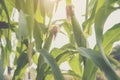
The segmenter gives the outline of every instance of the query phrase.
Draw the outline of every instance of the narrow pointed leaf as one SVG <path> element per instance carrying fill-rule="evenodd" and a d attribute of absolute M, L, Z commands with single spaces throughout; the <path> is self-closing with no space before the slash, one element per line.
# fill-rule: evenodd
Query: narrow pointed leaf
<path fill-rule="evenodd" d="M 28 16 L 26 18 L 27 23 L 27 27 L 29 35 L 28 35 L 30 39 L 31 42 L 33 32 L 34 22 L 34 16 L 33 18 L 34 14 L 34 0 L 26 0 L 26 6 L 25 4 L 26 10 L 26 12 L 25 12 Z"/>
<path fill-rule="evenodd" d="M 119 32 L 120 28 L 120 23 L 119 23 L 115 25 L 106 32 L 105 33 L 103 37 L 104 37 L 102 45 L 103 45 L 104 50 L 107 55 L 109 55 L 112 48 L 113 43 L 120 40 L 120 30 Z"/>
<path fill-rule="evenodd" d="M 43 48 L 47 50 L 48 52 L 50 49 L 53 37 L 53 34 L 51 32 L 47 38 L 46 38 Z"/>
<path fill-rule="evenodd" d="M 36 80 L 43 80 L 44 79 L 46 75 L 45 76 L 45 71 L 47 64 L 46 64 L 44 59 L 42 55 L 40 55 L 38 59 L 37 71 L 37 75 Z"/>
<path fill-rule="evenodd" d="M 82 78 L 82 80 L 96 80 L 97 67 L 95 65 L 90 59 L 87 59 L 85 67 Z"/>
<path fill-rule="evenodd" d="M 86 36 L 91 34 L 92 32 L 92 25 L 94 22 L 96 10 L 98 1 L 94 1 L 93 9 L 90 10 L 92 11 L 89 19 L 87 20 L 82 24 L 83 26 L 84 33 Z"/>
<path fill-rule="evenodd" d="M 10 23 L 10 19 L 9 15 L 8 8 L 7 8 L 4 0 L 1 0 L 0 3 L 2 6 L 6 14 L 9 25 Z"/>
<path fill-rule="evenodd" d="M 35 38 L 35 42 L 37 50 L 41 49 L 43 40 L 42 39 L 42 35 L 40 27 L 44 25 L 37 23 L 39 22 L 35 22 L 35 24 L 33 32 L 33 37 Z"/>
<path fill-rule="evenodd" d="M 50 66 L 54 75 L 55 80 L 64 80 L 59 68 L 56 62 L 53 58 L 45 49 L 41 49 L 39 52 L 43 55 L 46 61 Z"/>
<path fill-rule="evenodd" d="M 95 20 L 95 27 L 96 37 L 97 43 L 101 43 L 103 39 L 103 28 L 106 21 L 108 17 L 115 9 L 109 6 L 110 7 L 104 7 L 104 6 L 100 8 L 96 15 Z M 104 16 L 104 17 L 103 18 L 103 16 Z"/>
<path fill-rule="evenodd" d="M 77 46 L 82 47 L 86 47 L 86 41 L 83 33 L 78 21 L 77 22 L 77 17 L 76 19 L 75 15 L 72 15 L 72 26 L 74 35 L 77 45 Z"/>
<path fill-rule="evenodd" d="M 110 68 L 111 66 L 111 65 L 105 54 L 102 46 L 103 38 L 103 31 L 104 25 L 109 15 L 115 10 L 117 10 L 110 5 L 113 4 L 109 1 L 106 1 L 104 4 L 98 11 L 95 18 L 95 27 L 94 25 L 95 28 L 96 40 L 98 47 L 99 50 L 102 56 L 105 60 L 109 66 Z M 103 16 L 104 16 L 104 17 L 103 18 Z"/>
<path fill-rule="evenodd" d="M 77 52 L 73 50 L 76 48 L 71 44 L 67 44 L 65 45 L 59 49 L 56 48 L 52 49 L 50 53 L 53 57 L 54 59 L 55 57 L 55 61 L 56 60 L 58 65 L 62 64 L 61 63 L 66 61 Z"/>
<path fill-rule="evenodd" d="M 19 57 L 17 61 L 17 67 L 14 73 L 13 78 L 12 80 L 15 80 L 21 77 L 23 77 L 19 75 L 22 73 L 22 76 L 25 69 L 25 65 L 26 66 L 28 62 L 28 58 L 27 53 L 22 53 Z"/>

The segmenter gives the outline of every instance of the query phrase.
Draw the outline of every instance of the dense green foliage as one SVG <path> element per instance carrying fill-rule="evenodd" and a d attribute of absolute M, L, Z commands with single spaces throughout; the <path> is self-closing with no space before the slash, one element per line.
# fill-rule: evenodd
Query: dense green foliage
<path fill-rule="evenodd" d="M 101 72 L 105 74 L 107 80 L 120 80 L 120 79 L 116 73 L 115 70 L 120 67 L 118 64 L 119 64 L 118 60 L 116 60 L 120 57 L 117 57 L 119 52 L 115 52 L 115 56 L 113 56 L 113 54 L 110 55 L 112 48 L 113 44 L 118 41 L 120 41 L 120 23 L 114 24 L 114 26 L 112 27 L 103 34 L 103 31 L 105 23 L 111 13 L 119 9 L 120 7 L 120 0 L 86 0 L 86 7 L 85 20 L 81 25 L 79 22 L 76 17 L 73 6 L 71 0 L 66 0 L 66 14 L 67 18 L 58 20 L 52 21 L 53 15 L 53 13 L 60 9 L 58 9 L 58 7 L 60 0 L 0 0 L 0 80 L 4 80 L 4 72 L 7 68 L 8 70 L 7 75 L 12 75 L 11 71 L 13 71 L 13 73 L 12 80 L 24 80 L 24 77 L 28 70 L 28 76 L 33 80 L 34 80 L 31 73 L 30 75 L 31 69 L 30 67 L 34 64 L 36 66 L 34 74 L 37 74 L 34 76 L 36 80 L 64 80 L 64 76 L 67 75 L 72 76 L 72 80 L 97 80 L 97 77 Z M 63 30 L 68 34 L 64 34 L 69 38 L 69 42 L 60 48 L 52 48 L 51 44 L 57 36 L 57 33 L 61 33 L 61 29 L 65 29 Z M 90 49 L 88 42 L 88 37 L 91 36 L 92 32 L 92 26 L 94 26 L 96 38 L 96 44 L 94 48 Z M 60 70 L 60 68 L 59 67 L 61 63 L 65 62 L 66 60 L 71 68 L 71 70 L 66 71 Z M 11 19 L 12 15 L 18 13 L 19 16 L 18 21 L 13 21 L 15 20 Z M 12 63 L 10 55 L 14 55 L 13 61 Z M 18 11 L 16 13 L 15 10 L 17 10 Z M 15 37 L 13 39 L 13 36 L 17 36 Z M 14 42 L 17 41 L 16 43 Z"/>

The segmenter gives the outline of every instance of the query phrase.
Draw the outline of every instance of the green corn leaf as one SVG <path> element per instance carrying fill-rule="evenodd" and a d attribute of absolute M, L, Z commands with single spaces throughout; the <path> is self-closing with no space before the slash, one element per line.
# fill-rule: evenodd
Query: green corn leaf
<path fill-rule="evenodd" d="M 65 51 L 57 48 L 53 48 L 50 53 L 53 57 L 54 58 L 55 58 L 60 55 L 60 54 L 64 52 Z"/>
<path fill-rule="evenodd" d="M 6 39 L 7 43 L 6 42 L 6 47 L 11 53 L 12 49 L 11 40 L 7 38 Z"/>
<path fill-rule="evenodd" d="M 115 2 L 116 1 L 110 2 L 112 1 L 108 1 L 104 2 L 104 5 L 100 8 L 96 14 L 95 21 L 95 30 L 97 43 L 100 45 L 102 43 L 103 39 L 103 28 L 106 21 L 108 17 L 112 12 L 116 10 L 116 9 L 111 6 L 111 4 Z M 102 17 L 103 16 L 105 17 Z"/>
<path fill-rule="evenodd" d="M 7 8 L 8 10 L 9 15 L 11 15 L 14 7 L 15 7 L 15 0 L 4 0 Z"/>
<path fill-rule="evenodd" d="M 58 65 L 59 65 L 63 62 L 67 60 L 73 55 L 75 55 L 73 54 L 77 52 L 73 50 L 76 48 L 71 44 L 67 44 L 65 45 L 59 49 L 56 48 L 52 49 L 50 53 L 53 57 L 54 58 L 56 59 Z"/>
<path fill-rule="evenodd" d="M 66 0 L 66 4 L 71 4 L 72 2 L 72 0 Z"/>
<path fill-rule="evenodd" d="M 120 30 L 119 32 L 120 28 L 120 23 L 119 23 L 115 25 L 107 31 L 105 33 L 103 37 L 103 44 L 102 42 L 103 48 L 104 50 L 107 55 L 109 55 L 112 48 L 113 43 L 120 40 L 120 35 L 119 37 L 120 33 Z"/>
<path fill-rule="evenodd" d="M 81 47 L 79 46 L 86 47 L 86 40 L 80 26 L 79 23 L 76 18 L 75 15 L 73 15 L 71 21 L 72 19 L 72 26 L 74 35 L 77 45 L 77 46 Z"/>
<path fill-rule="evenodd" d="M 58 65 L 62 64 L 61 63 L 66 61 L 66 59 L 67 61 L 69 57 L 70 58 L 72 54 L 70 51 L 66 50 L 54 49 L 51 51 L 51 55 L 53 56 L 53 59 L 54 57 Z"/>
<path fill-rule="evenodd" d="M 97 68 L 94 64 L 90 59 L 87 59 L 85 66 L 84 72 L 83 73 L 82 80 L 96 80 L 96 76 Z"/>
<path fill-rule="evenodd" d="M 90 0 L 88 4 L 88 8 L 89 14 L 87 15 L 91 15 L 91 11 L 93 10 L 94 6 L 97 1 L 98 0 Z"/>
<path fill-rule="evenodd" d="M 23 5 L 27 8 L 24 9 L 26 9 L 25 13 L 29 15 L 31 17 L 32 16 L 33 18 L 34 12 L 34 0 L 26 0 L 25 3 L 25 5 Z"/>
<path fill-rule="evenodd" d="M 29 35 L 28 35 L 30 39 L 31 42 L 33 32 L 34 22 L 34 16 L 33 18 L 34 14 L 34 0 L 26 0 L 26 6 L 25 4 L 26 10 L 26 12 L 25 12 L 28 16 L 26 18 L 27 23 L 27 27 Z"/>
<path fill-rule="evenodd" d="M 57 62 L 59 66 L 62 62 L 68 61 L 71 56 L 73 55 L 72 51 L 69 51 L 68 50 L 61 52 L 55 59 Z"/>
<path fill-rule="evenodd" d="M 38 59 L 37 71 L 37 75 L 36 80 L 43 80 L 44 79 L 46 75 L 45 74 L 45 70 L 47 66 L 47 64 L 46 64 L 43 56 L 41 54 Z"/>
<path fill-rule="evenodd" d="M 51 50 L 50 54 L 55 58 L 59 55 L 61 54 L 59 53 L 62 53 L 68 50 L 69 51 L 70 50 L 74 50 L 76 48 L 70 43 L 69 43 L 65 45 L 58 49 L 59 48 L 55 48 Z"/>
<path fill-rule="evenodd" d="M 37 65 L 38 63 L 38 58 L 39 58 L 38 54 L 34 54 L 32 59 L 35 64 Z"/>
<path fill-rule="evenodd" d="M 36 12 L 35 19 L 37 22 L 44 23 L 44 19 L 46 19 L 41 16 L 41 15 L 39 6 L 38 5 Z"/>
<path fill-rule="evenodd" d="M 54 59 L 55 57 L 55 61 L 56 60 L 58 65 L 59 65 L 63 62 L 67 60 L 70 56 L 71 55 L 70 51 L 68 51 L 65 49 L 72 46 L 69 44 L 67 45 L 66 45 L 59 49 L 56 48 L 52 49 L 50 53 L 53 57 Z M 46 68 L 48 73 L 50 68 L 50 66 L 49 68 L 47 64 L 46 66 L 43 64 L 46 64 L 44 58 L 43 57 L 45 56 L 40 55 L 39 57 L 37 70 L 38 76 L 37 74 L 37 80 L 41 79 L 41 80 L 45 78 L 47 75 L 43 73 L 46 72 Z M 40 73 L 41 75 L 40 77 L 39 75 Z M 44 69 L 43 67 L 44 65 Z M 47 70 L 47 68 L 48 68 L 48 69 Z"/>
<path fill-rule="evenodd" d="M 34 21 L 33 17 L 34 15 L 34 2 L 33 1 L 35 0 L 25 0 L 27 1 L 21 0 L 19 3 L 19 0 L 16 0 L 16 6 L 20 13 L 19 19 L 21 19 L 25 21 L 22 21 L 24 24 L 24 25 L 21 23 L 19 23 L 23 25 L 24 28 L 25 26 L 25 31 L 23 27 L 23 31 L 22 29 L 23 33 L 21 33 L 22 35 L 20 36 L 24 37 L 25 36 L 26 38 L 26 34 L 30 39 L 31 41 L 33 31 Z M 21 12 L 25 14 L 23 16 L 21 13 Z M 20 20 L 19 21 L 21 22 Z M 21 27 L 22 27 L 23 26 L 21 26 Z M 20 29 L 20 31 L 21 31 L 21 30 Z M 20 35 L 20 34 L 19 33 L 19 35 Z"/>
<path fill-rule="evenodd" d="M 54 75 L 55 80 L 64 80 L 62 75 L 56 62 L 53 58 L 45 49 L 42 49 L 38 52 L 42 53 L 40 54 L 43 55 L 45 60 L 47 63 L 47 65 L 48 63 L 51 68 Z"/>
<path fill-rule="evenodd" d="M 82 69 L 82 63 L 81 65 L 82 60 L 81 56 L 80 56 L 77 54 L 75 55 L 69 60 L 69 64 L 72 70 L 81 77 L 82 77 L 83 70 Z M 80 60 L 80 58 L 81 58 L 81 59 Z"/>
<path fill-rule="evenodd" d="M 13 78 L 12 80 L 15 80 L 20 78 L 21 79 L 22 78 L 26 68 L 24 67 L 26 66 L 28 62 L 28 58 L 27 53 L 22 53 L 19 57 L 17 61 L 17 67 L 14 73 Z"/>
<path fill-rule="evenodd" d="M 100 8 L 96 15 L 95 20 L 95 27 L 96 37 L 97 43 L 102 43 L 103 37 L 103 29 L 105 22 L 108 17 L 115 9 L 109 6 L 107 7 L 104 6 Z M 102 17 L 103 16 L 105 17 Z"/>
<path fill-rule="evenodd" d="M 37 73 L 38 73 L 38 75 L 37 75 L 37 80 L 43 80 L 45 78 L 46 75 L 44 73 L 46 68 L 47 68 L 47 66 L 44 60 L 44 58 L 43 58 L 44 56 L 40 54 L 39 59 L 38 58 Z M 51 33 L 49 35 L 46 39 L 43 48 L 48 51 L 50 50 L 51 44 L 52 43 L 52 39 L 53 39 L 53 34 Z M 41 76 L 39 76 L 39 74 L 41 74 Z M 45 64 L 45 65 L 44 64 Z M 44 66 L 44 67 L 43 66 Z"/>
<path fill-rule="evenodd" d="M 36 48 L 37 50 L 41 49 L 43 41 L 42 38 L 41 30 L 40 27 L 44 25 L 37 23 L 39 22 L 35 22 L 34 30 L 33 31 L 33 35 L 35 39 Z"/>
<path fill-rule="evenodd" d="M 64 21 L 63 24 L 61 24 L 67 33 L 70 43 L 74 45 L 75 43 L 74 35 L 72 31 L 72 27 L 70 23 L 71 22 L 69 22 L 65 20 L 62 21 Z"/>
<path fill-rule="evenodd" d="M 0 69 L 0 80 L 4 80 L 4 76 L 3 75 L 4 71 L 4 67 L 3 63 L 4 65 L 3 60 L 1 57 L 1 54 L 0 56 L 0 66 L 1 64 Z"/>
<path fill-rule="evenodd" d="M 51 32 L 47 38 L 46 38 L 43 48 L 47 50 L 48 52 L 50 49 L 53 37 L 53 34 Z"/>
<path fill-rule="evenodd" d="M 103 38 L 103 31 L 104 25 L 109 15 L 115 10 L 117 10 L 109 5 L 111 5 L 112 4 L 108 1 L 107 0 L 104 4 L 98 11 L 95 18 L 95 27 L 94 25 L 95 28 L 96 40 L 98 47 L 99 50 L 101 54 L 109 66 L 110 68 L 111 66 L 111 65 L 105 54 L 102 46 Z M 103 18 L 103 16 L 104 16 L 104 17 Z"/>
<path fill-rule="evenodd" d="M 2 6 L 6 14 L 7 20 L 8 20 L 8 24 L 10 24 L 10 19 L 9 15 L 8 8 L 7 8 L 4 0 L 1 0 L 0 3 Z"/>
<path fill-rule="evenodd" d="M 82 24 L 83 26 L 84 32 L 86 36 L 91 34 L 92 32 L 92 31 L 91 27 L 94 22 L 95 18 L 95 15 L 98 11 L 103 5 L 105 1 L 106 0 L 90 0 L 88 7 L 88 13 L 89 11 L 88 15 L 90 15 L 90 18 L 87 20 Z"/>
<path fill-rule="evenodd" d="M 83 56 L 84 56 L 89 59 L 93 61 L 97 67 L 99 67 L 105 74 L 108 80 L 119 80 L 118 76 L 116 74 L 112 68 L 108 65 L 102 56 L 98 53 L 90 49 L 84 48 L 80 47 L 82 48 L 78 48 L 79 53 Z"/>
<path fill-rule="evenodd" d="M 10 53 L 6 47 L 1 46 L 1 50 L 2 48 L 1 53 L 2 53 L 1 55 L 4 65 L 3 63 L 3 67 L 9 66 L 8 65 L 8 64 Z"/>
<path fill-rule="evenodd" d="M 38 0 L 38 5 L 36 6 L 35 19 L 37 22 L 44 23 L 45 21 L 45 12 L 44 3 L 43 2 L 45 1 L 41 0 Z"/>
<path fill-rule="evenodd" d="M 87 20 L 82 24 L 83 26 L 84 33 L 86 36 L 92 34 L 92 25 L 94 22 L 96 10 L 98 1 L 95 1 L 93 7 L 94 8 L 90 10 L 92 11 L 89 19 Z"/>
<path fill-rule="evenodd" d="M 106 0 L 98 0 L 96 11 L 97 13 L 98 11 L 104 4 Z"/>

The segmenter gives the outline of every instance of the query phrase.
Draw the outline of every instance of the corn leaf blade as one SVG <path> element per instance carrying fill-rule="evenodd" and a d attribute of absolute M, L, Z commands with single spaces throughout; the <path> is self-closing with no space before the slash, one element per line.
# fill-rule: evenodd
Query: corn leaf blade
<path fill-rule="evenodd" d="M 106 62 L 101 55 L 91 49 L 84 48 L 80 47 L 82 48 L 78 48 L 79 53 L 83 56 L 84 56 L 89 59 L 93 61 L 97 67 L 99 67 L 105 74 L 108 80 L 119 80 L 118 76 L 116 74 L 112 68 L 110 67 L 109 66 Z"/>
<path fill-rule="evenodd" d="M 105 37 L 103 39 L 103 43 L 102 43 L 104 50 L 107 55 L 109 55 L 112 48 L 113 43 L 120 40 L 120 35 L 119 37 L 120 33 L 120 30 L 119 32 L 120 28 L 120 23 L 116 24 L 106 32 L 105 33 L 103 37 Z"/>
<path fill-rule="evenodd" d="M 45 49 L 41 49 L 39 52 L 43 55 L 45 59 L 50 66 L 54 75 L 55 80 L 64 80 L 62 75 L 56 62 L 53 58 Z"/>

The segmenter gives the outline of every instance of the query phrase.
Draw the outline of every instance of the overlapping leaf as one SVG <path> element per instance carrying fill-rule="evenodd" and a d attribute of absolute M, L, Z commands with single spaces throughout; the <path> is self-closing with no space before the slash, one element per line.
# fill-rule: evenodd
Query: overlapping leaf
<path fill-rule="evenodd" d="M 28 58 L 27 53 L 22 53 L 19 57 L 17 61 L 17 67 L 14 73 L 13 80 L 20 79 L 22 79 L 22 76 L 25 71 L 25 66 L 26 66 L 28 62 Z"/>
<path fill-rule="evenodd" d="M 78 22 L 76 17 L 74 16 L 76 15 L 72 15 L 71 19 L 72 23 L 72 27 L 74 35 L 75 40 L 77 44 L 77 46 L 82 47 L 80 46 L 85 47 L 86 47 L 86 40 L 81 28 L 79 22 Z"/>
<path fill-rule="evenodd" d="M 45 27 L 43 25 L 38 23 L 39 22 L 35 22 L 34 30 L 33 31 L 33 35 L 35 39 L 36 48 L 37 50 L 41 49 L 43 40 L 42 37 L 42 35 L 40 27 L 42 26 Z"/>
<path fill-rule="evenodd" d="M 119 23 L 115 25 L 110 29 L 106 32 L 105 33 L 103 37 L 103 43 L 102 43 L 104 50 L 107 55 L 109 55 L 112 47 L 113 43 L 120 40 L 120 30 L 119 32 L 120 28 L 120 23 Z"/>
<path fill-rule="evenodd" d="M 72 70 L 81 77 L 82 77 L 83 69 L 82 71 L 82 66 L 81 61 L 82 63 L 82 57 L 79 55 L 78 54 L 74 55 L 69 61 L 69 64 Z"/>
<path fill-rule="evenodd" d="M 54 75 L 55 80 L 64 80 L 62 75 L 56 62 L 53 58 L 45 49 L 41 49 L 39 52 L 43 55 L 45 60 L 47 63 L 47 65 L 48 63 L 51 68 Z"/>
<path fill-rule="evenodd" d="M 105 74 L 108 80 L 119 80 L 118 76 L 116 74 L 112 68 L 110 67 L 109 66 L 104 59 L 100 54 L 96 52 L 91 49 L 84 48 L 80 47 L 82 48 L 78 48 L 79 53 L 83 56 L 84 56 L 89 59 L 93 61 L 95 65 L 101 69 Z"/>
<path fill-rule="evenodd" d="M 95 65 L 90 59 L 87 59 L 84 70 L 82 78 L 82 80 L 96 80 L 97 67 Z"/>
<path fill-rule="evenodd" d="M 95 18 L 95 27 L 96 41 L 99 49 L 99 53 L 100 52 L 102 56 L 105 60 L 109 66 L 110 68 L 111 66 L 111 65 L 105 54 L 102 46 L 103 38 L 103 28 L 106 21 L 109 15 L 115 10 L 117 10 L 115 8 L 110 5 L 116 1 L 106 1 L 104 4 L 98 11 Z M 105 17 L 102 17 L 103 16 Z"/>

